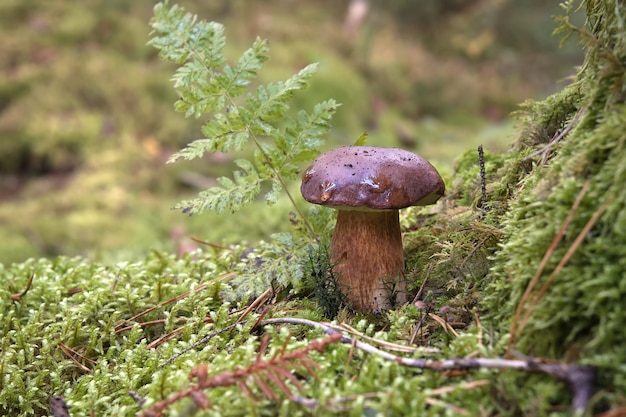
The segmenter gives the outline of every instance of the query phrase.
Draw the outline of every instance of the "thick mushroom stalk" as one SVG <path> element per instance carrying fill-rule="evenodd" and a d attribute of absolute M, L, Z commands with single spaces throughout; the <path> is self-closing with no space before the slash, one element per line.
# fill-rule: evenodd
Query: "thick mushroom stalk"
<path fill-rule="evenodd" d="M 403 279 L 404 257 L 398 210 L 373 211 L 339 210 L 330 249 L 335 272 L 338 273 L 341 290 L 347 295 L 350 305 L 357 310 L 381 312 L 390 309 L 393 303 L 392 296 L 397 296 L 395 301 L 402 303 L 406 301 L 406 285 Z"/>
<path fill-rule="evenodd" d="M 406 296 L 406 285 L 403 279 L 403 252 L 398 210 L 409 206 L 433 204 L 443 195 L 445 187 L 443 181 L 433 166 L 423 158 L 410 152 L 399 149 L 362 146 L 351 146 L 335 149 L 320 155 L 304 173 L 301 188 L 302 195 L 309 202 L 338 209 L 338 217 L 331 245 L 331 256 L 341 289 L 346 295 L 352 307 L 359 311 L 380 312 L 392 307 L 394 294 L 397 302 L 404 303 Z"/>

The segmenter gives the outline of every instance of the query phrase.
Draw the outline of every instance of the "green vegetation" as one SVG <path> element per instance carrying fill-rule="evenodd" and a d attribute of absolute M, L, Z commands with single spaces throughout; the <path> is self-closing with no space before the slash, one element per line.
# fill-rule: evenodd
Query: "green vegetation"
<path fill-rule="evenodd" d="M 626 238 L 626 192 L 623 186 L 626 180 L 626 111 L 622 90 L 626 82 L 626 70 L 622 64 L 625 45 L 622 8 L 608 7 L 608 2 L 590 1 L 586 3 L 588 26 L 581 28 L 572 25 L 567 16 L 560 19 L 559 32 L 578 34 L 585 47 L 586 59 L 573 84 L 543 103 L 527 103 L 520 112 L 526 124 L 518 143 L 521 152 L 533 151 L 534 169 L 523 180 L 523 185 L 513 188 L 509 212 L 503 217 L 504 239 L 496 256 L 484 308 L 501 328 L 511 328 L 510 347 L 550 358 L 569 358 L 598 367 L 600 380 L 607 388 L 607 398 L 624 403 L 626 388 L 626 353 L 621 347 L 626 344 L 626 336 L 622 330 L 626 319 L 622 305 L 626 295 L 624 272 L 626 268 L 626 248 L 623 244 Z M 559 134 L 564 137 L 557 145 L 554 140 Z M 575 7 L 574 2 L 566 2 L 567 9 Z"/>
<path fill-rule="evenodd" d="M 265 182 L 269 182 L 270 191 L 265 193 L 265 201 L 271 205 L 276 203 L 280 191 L 285 190 L 297 213 L 299 209 L 286 186 L 286 181 L 299 178 L 299 164 L 313 160 L 324 143 L 322 137 L 328 133 L 330 119 L 338 106 L 332 98 L 316 105 L 311 114 L 301 109 L 295 118 L 287 118 L 288 103 L 294 94 L 308 86 L 317 66 L 312 63 L 284 82 L 259 85 L 254 93 L 248 92 L 248 86 L 256 79 L 263 64 L 268 58 L 268 42 L 257 38 L 252 47 L 243 53 L 235 66 L 226 65 L 224 54 L 226 40 L 223 26 L 217 23 L 197 22 L 195 17 L 177 6 L 167 9 L 167 4 L 155 6 L 155 17 L 152 22 L 155 33 L 149 44 L 160 50 L 160 56 L 181 65 L 172 79 L 180 97 L 176 104 L 177 110 L 198 118 L 208 113 L 212 117 L 201 127 L 205 138 L 196 140 L 170 158 L 169 163 L 181 159 L 189 160 L 203 157 L 206 152 L 234 152 L 244 150 L 250 141 L 254 146 L 253 161 L 241 159 L 234 161 L 239 170 L 235 171 L 233 180 L 223 177 L 218 179 L 220 186 L 210 188 L 194 200 L 181 203 L 176 207 L 191 215 L 210 209 L 220 213 L 224 211 L 234 212 L 257 199 Z M 275 126 L 279 121 L 283 126 Z"/>
<path fill-rule="evenodd" d="M 158 59 L 156 50 L 147 45 L 153 1 L 89 0 L 76 5 L 60 0 L 6 1 L 0 3 L 0 187 L 0 262 L 9 264 L 40 256 L 79 255 L 105 261 L 145 255 L 152 247 L 173 250 L 190 235 L 215 244 L 239 243 L 252 246 L 272 233 L 289 231 L 290 203 L 280 201 L 269 210 L 261 198 L 237 216 L 207 214 L 189 217 L 168 209 L 181 200 L 190 199 L 236 169 L 231 157 L 218 154 L 183 163 L 163 166 L 172 153 L 200 137 L 203 122 L 171 111 L 177 97 L 169 82 L 175 67 Z M 424 33 L 425 26 L 403 27 L 376 1 L 358 37 L 350 38 L 340 32 L 346 4 L 333 1 L 293 1 L 237 2 L 222 0 L 201 3 L 184 0 L 180 4 L 193 12 L 224 24 L 228 41 L 224 53 L 226 62 L 234 66 L 239 55 L 259 36 L 272 41 L 272 55 L 257 80 L 264 85 L 286 79 L 309 63 L 320 62 L 307 93 L 293 96 L 291 108 L 312 111 L 316 104 L 332 97 L 342 104 L 333 118 L 333 129 L 326 138 L 328 148 L 349 143 L 367 129 L 370 145 L 410 147 L 434 162 L 439 170 L 450 173 L 450 166 L 461 150 L 483 142 L 490 150 L 505 149 L 513 125 L 504 117 L 526 97 L 541 97 L 580 61 L 578 48 L 557 49 L 558 40 L 550 37 L 553 26 L 548 17 L 559 9 L 540 0 L 527 0 L 522 14 L 514 1 L 474 1 L 459 9 L 450 1 L 445 11 L 431 2 L 416 2 L 413 13 L 438 21 L 436 33 Z M 470 55 L 452 35 L 472 41 L 484 30 L 491 34 L 480 55 Z M 512 21 L 525 30 L 511 35 Z M 233 158 L 252 159 L 249 150 Z M 396 16 L 408 16 L 406 6 Z"/>
<path fill-rule="evenodd" d="M 254 362 L 262 335 L 270 335 L 270 346 L 263 356 L 270 357 L 285 343 L 290 352 L 325 336 L 320 330 L 296 326 L 269 326 L 250 332 L 259 315 L 254 311 L 232 329 L 250 299 L 228 303 L 220 294 L 227 285 L 222 273 L 232 271 L 237 266 L 239 253 L 226 251 L 219 256 L 186 257 L 182 260 L 156 252 L 145 259 L 109 267 L 74 259 L 61 258 L 28 262 L 0 270 L 2 280 L 11 284 L 2 288 L 2 384 L 0 391 L 0 411 L 4 415 L 48 415 L 48 400 L 51 394 L 64 396 L 73 417 L 95 415 L 135 416 L 141 409 L 128 391 L 134 391 L 150 405 L 189 384 L 188 373 L 199 363 L 208 362 L 210 374 L 246 367 Z M 464 383 L 409 369 L 373 356 L 351 351 L 350 345 L 332 345 L 322 353 L 311 355 L 320 368 L 315 370 L 318 379 L 298 376 L 304 389 L 298 394 L 328 404 L 315 411 L 281 397 L 279 401 L 251 400 L 236 386 L 224 387 L 208 393 L 214 408 L 195 415 L 335 415 L 335 409 L 349 408 L 344 414 L 359 415 L 387 410 L 396 415 L 439 415 L 446 408 L 440 405 L 427 406 L 430 398 L 441 398 L 435 391 L 443 385 L 450 386 L 451 392 L 445 395 L 445 401 L 458 404 L 477 413 L 485 388 L 464 389 Z M 349 322 L 361 333 L 393 342 L 402 339 L 420 313 L 413 307 L 394 315 L 394 325 L 384 333 L 365 320 L 354 319 Z M 291 299 L 272 307 L 271 317 L 280 317 L 285 314 L 319 320 L 323 317 L 307 299 Z M 475 349 L 479 336 L 469 332 L 444 349 L 451 355 L 461 356 Z M 186 399 L 172 406 L 168 415 L 184 415 L 194 403 Z M 25 289 L 29 276 L 34 276 L 32 287 L 19 301 L 3 301 Z M 186 353 L 182 352 L 209 335 L 211 339 Z M 158 307 L 133 321 L 134 316 L 154 306 Z M 341 397 L 351 398 L 348 404 L 332 402 Z M 480 372 L 474 379 L 489 378 L 489 373 Z M 190 295 L 167 303 L 188 291 Z M 257 388 L 253 388 L 256 396 L 263 396 Z"/>
<path fill-rule="evenodd" d="M 311 66 L 299 65 L 283 82 L 265 79 L 259 68 L 269 55 L 267 42 L 258 39 L 237 61 L 223 35 L 224 26 L 193 19 L 177 6 L 156 6 L 151 43 L 167 58 L 181 65 L 173 79 L 179 94 L 177 109 L 204 120 L 178 121 L 202 129 L 205 139 L 172 142 L 171 147 L 186 147 L 171 159 L 230 157 L 234 150 L 240 158 L 233 176 L 204 186 L 210 190 L 178 205 L 184 212 L 235 211 L 237 222 L 254 222 L 255 204 L 276 203 L 280 214 L 273 239 L 249 249 L 247 244 L 203 245 L 203 250 L 179 255 L 161 249 L 163 228 L 137 237 L 154 239 L 154 248 L 145 256 L 120 252 L 105 256 L 106 261 L 64 257 L 0 264 L 0 415 L 50 416 L 50 396 L 62 396 L 72 416 L 157 414 L 159 400 L 168 415 L 398 416 L 449 415 L 522 416 L 571 415 L 572 392 L 550 375 L 480 368 L 447 372 L 411 368 L 350 343 L 329 339 L 319 327 L 275 321 L 292 317 L 321 322 L 334 317 L 345 335 L 407 358 L 497 358 L 529 355 L 532 365 L 555 362 L 593 365 L 598 373 L 588 415 L 626 408 L 624 301 L 626 173 L 624 86 L 626 82 L 623 6 L 607 0 L 580 1 L 587 17 L 584 26 L 573 22 L 577 3 L 567 1 L 557 31 L 566 36 L 576 35 L 584 45 L 585 61 L 571 85 L 542 101 L 527 101 L 516 115 L 523 124 L 510 151 L 485 153 L 486 177 L 481 179 L 476 153 L 469 150 L 458 159 L 445 201 L 431 209 L 407 209 L 400 218 L 405 232 L 407 277 L 415 301 L 380 316 L 359 316 L 344 308 L 329 261 L 326 243 L 332 226 L 332 213 L 318 208 L 305 209 L 293 198 L 278 199 L 280 191 L 292 195 L 300 164 L 314 157 L 336 105 L 313 88 L 293 94 L 316 82 Z M 114 188 L 110 171 L 99 171 L 100 165 L 123 166 L 129 154 L 136 159 L 136 191 L 153 182 L 152 169 L 165 163 L 160 142 L 128 136 L 97 154 L 77 146 L 73 126 L 102 126 L 99 112 L 92 121 L 67 108 L 58 115 L 62 132 L 53 143 L 59 157 L 40 159 L 42 169 L 92 170 L 94 175 L 62 177 L 50 202 L 57 215 L 78 202 L 64 185 L 83 185 L 82 192 L 102 192 L 90 205 L 109 205 L 122 215 L 148 196 L 135 196 L 125 188 Z M 23 161 L 38 164 L 36 132 L 47 124 L 33 124 L 30 132 L 13 106 L 22 101 L 37 104 L 20 86 L 1 89 L 11 100 L 2 118 L 16 123 L 2 126 L 4 134 L 27 135 Z M 73 246 L 101 239 L 112 225 L 138 231 L 161 217 L 154 214 L 143 224 L 104 221 L 94 230 L 85 213 L 64 223 Z M 83 26 L 64 26 L 60 39 L 100 26 L 84 19 Z M 152 187 L 172 191 L 172 205 L 180 190 L 173 182 Z M 204 214 L 190 217 L 190 228 L 208 219 Z M 17 1 L 0 6 L 27 14 Z M 216 168 L 192 163 L 202 174 Z M 73 241 L 76 229 L 92 235 Z M 137 5 L 113 2 L 128 12 Z M 146 156 L 150 149 L 160 150 L 154 160 Z M 480 189 L 484 184 L 488 193 L 484 205 Z M 82 16 L 86 9 L 76 6 L 73 12 Z M 217 178 L 230 167 L 211 172 Z M 188 390 L 204 382 L 205 390 Z M 158 93 L 174 101 L 166 89 Z M 26 205 L 21 213 L 37 212 Z M 25 194 L 36 195 L 36 186 Z"/>
<path fill-rule="evenodd" d="M 461 314 L 469 306 L 478 306 L 483 315 L 482 324 L 491 327 L 497 336 L 494 341 L 503 354 L 514 355 L 520 352 L 537 357 L 594 365 L 597 369 L 599 392 L 593 401 L 598 409 L 625 405 L 626 379 L 623 327 L 626 319 L 622 305 L 626 295 L 624 284 L 624 210 L 626 199 L 622 186 L 626 169 L 623 86 L 626 80 L 626 70 L 622 64 L 624 45 L 623 9 L 599 0 L 582 2 L 588 17 L 584 27 L 573 25 L 570 15 L 577 6 L 573 1 L 564 3 L 565 15 L 559 18 L 557 32 L 580 38 L 585 50 L 585 62 L 571 85 L 541 102 L 527 101 L 516 114 L 523 124 L 512 151 L 502 154 L 486 154 L 488 204 L 480 208 L 480 186 L 475 153 L 470 151 L 459 160 L 449 207 L 427 223 L 427 227 L 408 234 L 414 277 L 431 277 L 427 287 L 447 296 L 438 298 Z M 549 412 L 549 404 L 563 401 L 564 395 L 552 382 L 525 375 L 503 375 L 498 378 L 499 399 L 515 409 L 514 414 L 543 415 Z M 484 214 L 468 211 L 467 205 L 488 211 L 483 220 L 477 221 Z"/>

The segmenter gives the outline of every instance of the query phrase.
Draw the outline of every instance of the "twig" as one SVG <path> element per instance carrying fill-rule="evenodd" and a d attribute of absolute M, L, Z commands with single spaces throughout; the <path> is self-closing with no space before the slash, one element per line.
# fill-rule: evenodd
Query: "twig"
<path fill-rule="evenodd" d="M 22 299 L 27 293 L 31 288 L 32 286 L 35 273 L 33 272 L 30 276 L 27 282 L 27 285 L 25 289 L 19 293 L 13 294 L 10 295 L 9 298 L 14 301 L 20 302 Z"/>
<path fill-rule="evenodd" d="M 150 350 L 151 349 L 155 349 L 184 331 L 184 326 L 181 326 L 166 334 L 165 334 L 158 338 L 154 340 L 146 346 L 146 349 Z"/>
<path fill-rule="evenodd" d="M 260 305 L 266 302 L 268 298 L 272 295 L 273 289 L 269 288 L 260 295 L 245 309 L 237 320 L 237 324 L 238 323 L 242 322 L 249 313 L 255 309 Z"/>
<path fill-rule="evenodd" d="M 533 309 L 543 297 L 554 279 L 568 262 L 582 243 L 582 242 L 588 235 L 591 229 L 604 212 L 612 200 L 609 196 L 593 215 L 585 225 L 560 261 L 547 279 L 543 286 L 539 290 L 534 299 L 530 307 L 526 311 L 521 323 L 520 328 L 521 329 L 525 326 L 532 313 Z"/>
<path fill-rule="evenodd" d="M 229 316 L 240 314 L 240 315 L 235 323 L 217 331 L 212 332 L 198 341 L 174 355 L 165 361 L 161 366 L 165 366 L 184 354 L 195 349 L 199 346 L 207 343 L 214 337 L 220 334 L 233 329 L 239 324 L 242 324 L 248 321 L 243 320 L 249 313 L 267 301 L 273 290 L 268 289 L 253 301 L 251 305 L 244 309 L 229 313 Z M 261 312 L 255 323 L 253 324 L 251 328 L 255 328 L 258 324 L 265 316 L 269 312 L 271 305 L 267 305 Z"/>
<path fill-rule="evenodd" d="M 413 353 L 417 352 L 422 353 L 442 353 L 440 349 L 417 348 L 405 345 L 402 345 L 381 340 L 368 336 L 358 331 L 350 326 L 346 323 L 342 323 L 341 326 L 335 326 L 331 324 L 326 324 L 330 327 L 336 330 L 345 330 L 352 334 L 353 334 L 371 342 L 379 346 L 387 349 L 405 353 Z"/>
<path fill-rule="evenodd" d="M 195 378 L 198 383 L 177 392 L 164 400 L 158 402 L 140 414 L 139 417 L 160 417 L 169 406 L 186 397 L 191 397 L 198 408 L 205 409 L 211 407 L 211 402 L 203 391 L 210 388 L 236 385 L 247 395 L 253 397 L 252 393 L 246 382 L 254 382 L 263 393 L 265 397 L 271 400 L 278 398 L 274 390 L 267 382 L 270 382 L 292 399 L 293 395 L 287 386 L 280 378 L 284 378 L 300 389 L 302 385 L 289 370 L 293 367 L 303 368 L 311 375 L 315 377 L 315 370 L 319 366 L 308 357 L 309 352 L 316 351 L 321 352 L 329 344 L 337 342 L 342 336 L 336 333 L 323 339 L 310 342 L 308 346 L 289 352 L 284 352 L 285 346 L 280 353 L 269 360 L 264 360 L 261 355 L 267 344 L 267 338 L 261 344 L 256 361 L 246 368 L 241 368 L 230 371 L 224 371 L 214 376 L 208 377 L 208 364 L 202 363 L 191 371 L 190 378 Z"/>
<path fill-rule="evenodd" d="M 430 264 L 428 270 L 424 279 L 421 284 L 419 289 L 412 302 L 412 304 L 416 304 L 414 303 L 419 300 L 422 294 L 426 284 L 430 277 L 434 266 L 433 264 Z"/>
<path fill-rule="evenodd" d="M 455 337 L 459 337 L 459 335 L 449 322 L 438 315 L 429 312 L 427 315 L 441 325 L 445 333 L 452 333 Z"/>
<path fill-rule="evenodd" d="M 227 247 L 206 241 L 192 236 L 190 239 L 195 242 L 201 244 L 208 246 L 212 248 L 220 250 L 231 251 L 232 253 L 232 249 Z"/>
<path fill-rule="evenodd" d="M 567 228 L 571 222 L 589 187 L 590 182 L 586 181 L 580 191 L 576 199 L 546 252 L 541 261 L 538 269 L 526 288 L 518 305 L 512 321 L 510 333 L 511 335 L 507 348 L 507 357 L 514 346 L 522 331 L 518 329 L 518 322 L 525 306 L 530 298 L 532 293 L 550 258 L 563 237 Z"/>
<path fill-rule="evenodd" d="M 192 292 L 188 291 L 184 293 L 163 302 L 162 302 L 155 306 L 149 308 L 129 318 L 122 321 L 115 326 L 116 332 L 117 333 L 132 329 L 133 325 L 129 323 L 134 321 L 158 309 L 181 300 L 189 296 Z M 237 274 L 236 272 L 230 272 L 213 279 L 208 283 L 200 285 L 194 289 L 194 293 L 199 292 L 207 288 L 209 284 L 218 281 L 226 279 Z M 128 325 L 124 327 L 124 325 Z"/>
<path fill-rule="evenodd" d="M 552 140 L 545 146 L 525 158 L 524 161 L 527 161 L 539 155 L 543 155 L 542 157 L 542 161 L 544 164 L 547 158 L 547 153 L 550 149 L 550 148 L 556 144 L 565 137 L 578 122 L 583 115 L 585 114 L 591 103 L 588 103 L 582 108 L 578 112 L 567 127 L 566 127 L 561 131 L 556 133 Z"/>
<path fill-rule="evenodd" d="M 341 342 L 345 344 L 349 344 L 365 352 L 377 355 L 387 360 L 409 367 L 421 369 L 426 369 L 439 372 L 454 370 L 489 369 L 506 369 L 547 374 L 560 380 L 567 385 L 572 394 L 572 406 L 575 411 L 581 411 L 586 409 L 594 392 L 595 368 L 591 366 L 577 365 L 572 365 L 561 363 L 547 363 L 536 361 L 532 359 L 526 360 L 491 359 L 487 358 L 463 358 L 438 360 L 405 358 L 386 352 L 366 343 L 342 335 Z M 261 321 L 261 325 L 274 324 L 296 324 L 319 328 L 329 335 L 337 334 L 336 330 L 325 324 L 301 318 L 274 318 Z"/>
<path fill-rule="evenodd" d="M 187 297 L 190 295 L 190 292 L 186 292 L 163 302 L 157 305 L 144 310 L 128 319 L 126 319 L 119 323 L 115 326 L 116 334 L 126 329 L 132 329 L 133 325 L 129 326 L 123 327 L 122 326 L 138 319 L 160 308 L 178 301 Z M 194 292 L 198 292 L 203 290 L 207 288 L 206 283 L 197 287 Z"/>
<path fill-rule="evenodd" d="M 59 343 L 59 347 L 63 353 L 79 367 L 84 371 L 88 373 L 92 373 L 92 369 L 83 364 L 77 360 L 75 356 L 77 356 L 90 363 L 93 365 L 97 364 L 97 362 L 81 354 L 63 343 Z"/>
<path fill-rule="evenodd" d="M 486 216 L 488 210 L 486 206 L 487 202 L 486 179 L 485 163 L 483 147 L 482 144 L 477 147 L 478 155 L 478 159 L 480 171 L 481 196 L 481 203 L 482 219 Z"/>

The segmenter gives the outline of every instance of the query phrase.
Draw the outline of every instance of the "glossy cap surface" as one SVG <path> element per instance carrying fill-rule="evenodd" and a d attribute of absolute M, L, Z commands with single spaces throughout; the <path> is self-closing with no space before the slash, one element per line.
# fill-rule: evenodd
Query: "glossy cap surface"
<path fill-rule="evenodd" d="M 401 209 L 409 206 L 434 204 L 444 193 L 445 186 L 438 172 L 429 162 L 420 156 L 404 150 L 395 148 L 383 148 L 367 146 L 345 146 L 327 152 L 319 156 L 303 174 L 301 192 L 304 198 L 311 203 L 347 209 L 374 209 L 378 210 Z"/>

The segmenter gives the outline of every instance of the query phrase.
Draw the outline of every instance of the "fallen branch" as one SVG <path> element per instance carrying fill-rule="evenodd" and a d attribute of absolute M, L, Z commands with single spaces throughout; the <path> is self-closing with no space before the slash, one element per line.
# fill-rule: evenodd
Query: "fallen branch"
<path fill-rule="evenodd" d="M 590 366 L 578 365 L 571 365 L 563 363 L 546 363 L 530 358 L 526 360 L 493 359 L 485 358 L 463 358 L 438 360 L 406 358 L 389 353 L 369 344 L 354 339 L 342 334 L 341 341 L 365 352 L 377 355 L 386 360 L 398 363 L 404 366 L 441 372 L 454 370 L 489 369 L 506 369 L 547 374 L 558 379 L 567 385 L 572 395 L 572 408 L 576 411 L 585 411 L 594 392 L 595 368 Z M 274 318 L 263 320 L 260 325 L 289 324 L 303 325 L 322 329 L 327 334 L 332 335 L 341 334 L 332 326 L 306 319 L 294 318 Z"/>
<path fill-rule="evenodd" d="M 255 399 L 256 397 L 250 388 L 249 384 L 256 385 L 266 398 L 270 400 L 277 400 L 276 388 L 292 399 L 294 395 L 284 381 L 290 381 L 299 391 L 303 387 L 291 371 L 296 368 L 300 368 L 311 376 L 316 377 L 315 371 L 319 366 L 308 357 L 311 351 L 323 351 L 326 345 L 339 341 L 341 337 L 339 333 L 335 333 L 323 339 L 312 341 L 308 346 L 286 353 L 286 343 L 280 352 L 269 360 L 262 359 L 262 354 L 267 347 L 268 339 L 264 338 L 258 351 L 257 358 L 253 364 L 245 368 L 241 368 L 231 371 L 227 370 L 212 376 L 208 376 L 208 365 L 203 363 L 195 367 L 190 373 L 189 378 L 197 380 L 196 384 L 179 391 L 164 400 L 158 402 L 140 414 L 139 417 L 160 417 L 168 407 L 186 397 L 190 397 L 199 409 L 207 409 L 211 407 L 211 402 L 203 390 L 218 387 L 237 385 L 246 396 Z"/>

